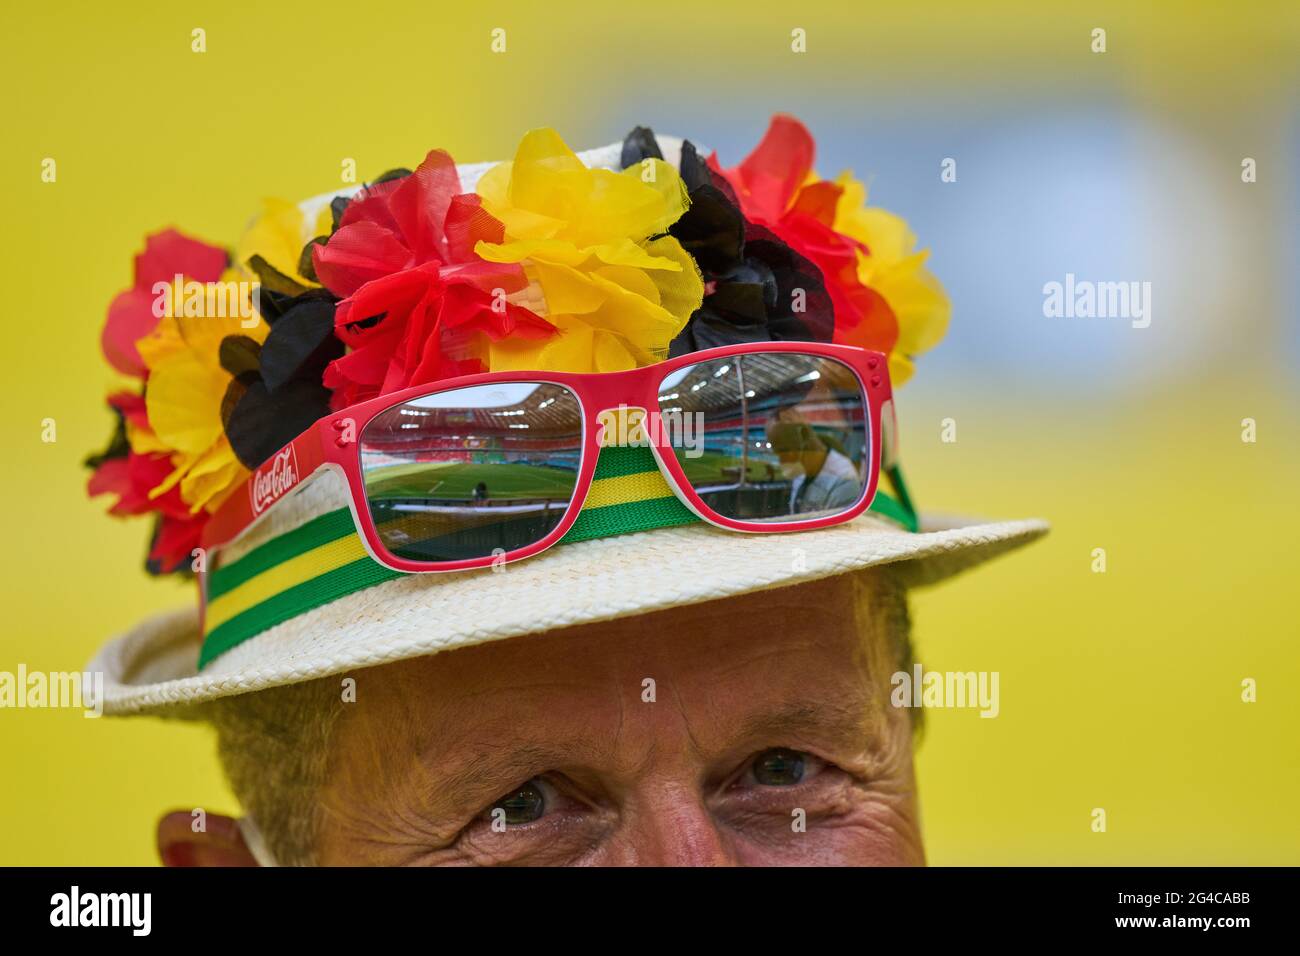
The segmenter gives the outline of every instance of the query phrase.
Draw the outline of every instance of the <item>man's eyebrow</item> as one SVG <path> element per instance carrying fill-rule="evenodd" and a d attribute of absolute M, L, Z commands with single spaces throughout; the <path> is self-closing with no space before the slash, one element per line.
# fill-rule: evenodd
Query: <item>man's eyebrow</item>
<path fill-rule="evenodd" d="M 572 753 L 563 753 L 557 748 L 504 740 L 496 743 L 476 743 L 474 753 L 463 760 L 457 760 L 449 769 L 438 765 L 436 755 L 433 763 L 425 762 L 422 769 L 430 800 L 468 812 L 475 812 L 530 779 L 573 759 Z"/>
<path fill-rule="evenodd" d="M 774 709 L 751 715 L 740 724 L 735 740 L 777 739 L 785 735 L 826 739 L 837 744 L 843 743 L 857 748 L 867 742 L 870 726 L 866 707 L 851 705 L 836 698 L 814 704 L 803 702 L 780 706 Z"/>

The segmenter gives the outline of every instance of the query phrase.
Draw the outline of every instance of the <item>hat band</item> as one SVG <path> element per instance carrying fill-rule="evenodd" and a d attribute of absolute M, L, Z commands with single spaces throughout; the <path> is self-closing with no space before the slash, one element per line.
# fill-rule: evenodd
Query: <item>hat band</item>
<path fill-rule="evenodd" d="M 323 514 L 205 575 L 204 636 L 198 666 L 200 670 L 218 656 L 263 631 L 344 596 L 405 575 L 371 559 L 356 529 L 350 511 L 345 508 Z M 647 447 L 627 446 L 603 448 L 590 490 L 579 515 L 559 544 L 694 523 L 701 520 L 675 496 Z M 903 504 L 878 489 L 870 509 L 914 532 L 918 527 L 896 468 L 887 470 Z"/>

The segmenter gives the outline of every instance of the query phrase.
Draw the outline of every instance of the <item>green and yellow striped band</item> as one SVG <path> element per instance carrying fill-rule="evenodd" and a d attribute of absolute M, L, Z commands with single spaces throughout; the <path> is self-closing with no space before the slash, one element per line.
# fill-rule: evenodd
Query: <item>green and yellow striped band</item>
<path fill-rule="evenodd" d="M 226 651 L 269 628 L 346 595 L 403 575 L 372 560 L 355 528 L 350 511 L 344 508 L 321 515 L 297 528 L 262 545 L 237 560 L 212 570 L 206 577 L 205 635 L 199 659 L 200 669 Z M 645 447 L 603 447 L 590 491 L 579 516 L 560 544 L 645 530 L 689 524 L 701 520 L 676 498 L 663 476 L 651 451 Z M 871 508 L 915 532 L 916 520 L 900 476 L 890 470 L 898 500 L 878 491 Z"/>

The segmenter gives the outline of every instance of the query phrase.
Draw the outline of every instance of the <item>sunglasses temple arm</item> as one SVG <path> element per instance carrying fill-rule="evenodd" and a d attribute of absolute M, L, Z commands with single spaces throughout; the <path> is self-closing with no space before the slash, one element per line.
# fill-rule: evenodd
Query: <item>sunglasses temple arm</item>
<path fill-rule="evenodd" d="M 219 548 L 238 538 L 260 517 L 287 497 L 289 491 L 296 491 L 308 485 L 322 473 L 328 461 L 324 446 L 325 440 L 334 441 L 335 430 L 318 422 L 276 453 L 259 467 L 209 519 L 204 530 L 202 544 L 205 549 Z M 292 479 L 284 490 L 262 507 L 254 511 L 253 502 L 259 497 L 253 485 L 259 473 L 281 460 L 292 473 Z M 323 431 L 330 428 L 328 439 Z M 292 453 L 286 458 L 286 452 Z"/>
<path fill-rule="evenodd" d="M 898 458 L 898 443 L 896 414 L 891 394 L 887 394 L 882 403 L 879 418 L 879 426 L 881 430 L 881 454 L 880 471 L 888 480 L 894 495 L 887 494 L 878 487 L 869 509 L 894 521 L 914 533 L 919 531 L 919 518 L 902 473 Z"/>
<path fill-rule="evenodd" d="M 886 468 L 885 472 L 898 503 L 905 514 L 905 523 L 909 529 L 914 532 L 919 529 L 919 518 L 902 473 L 901 467 L 896 463 Z"/>

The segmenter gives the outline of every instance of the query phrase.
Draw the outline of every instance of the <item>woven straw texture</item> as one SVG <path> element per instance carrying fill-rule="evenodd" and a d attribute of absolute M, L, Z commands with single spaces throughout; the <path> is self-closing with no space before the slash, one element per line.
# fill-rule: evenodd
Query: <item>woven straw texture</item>
<path fill-rule="evenodd" d="M 540 556 L 501 568 L 450 574 L 411 575 L 350 595 L 272 628 L 220 656 L 200 674 L 195 671 L 200 642 L 194 608 L 154 617 L 105 647 L 88 668 L 105 673 L 105 712 L 113 714 L 172 711 L 174 716 L 191 716 L 177 710 L 218 698 L 477 644 L 727 597 L 895 562 L 907 587 L 927 585 L 1034 540 L 1048 531 L 1045 522 L 1032 520 L 940 527 L 932 524 L 921 534 L 908 534 L 868 515 L 848 524 L 799 534 L 767 535 L 738 534 L 703 525 L 665 529 L 559 546 Z"/>

